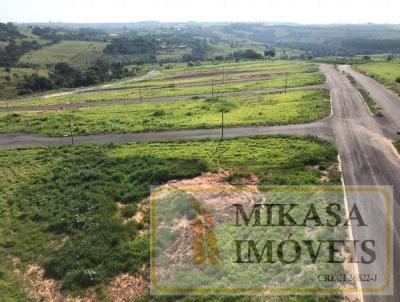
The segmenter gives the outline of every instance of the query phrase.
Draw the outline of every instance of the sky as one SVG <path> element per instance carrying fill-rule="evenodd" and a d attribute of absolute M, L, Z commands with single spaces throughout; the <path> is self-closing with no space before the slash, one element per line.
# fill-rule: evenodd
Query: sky
<path fill-rule="evenodd" d="M 352 23 L 400 23 L 400 0 L 0 0 L 0 22 L 60 22 L 79 23 L 132 22 L 155 20 L 163 22 L 177 22 L 192 21 L 213 22 L 217 21 L 224 22 L 289 22 L 307 24 Z"/>

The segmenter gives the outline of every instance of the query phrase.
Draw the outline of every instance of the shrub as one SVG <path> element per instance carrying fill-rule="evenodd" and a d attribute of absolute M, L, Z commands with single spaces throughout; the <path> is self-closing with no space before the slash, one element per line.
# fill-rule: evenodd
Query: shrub
<path fill-rule="evenodd" d="M 165 111 L 161 109 L 162 110 L 156 110 L 153 114 L 154 117 L 158 117 L 163 116 L 165 115 Z"/>

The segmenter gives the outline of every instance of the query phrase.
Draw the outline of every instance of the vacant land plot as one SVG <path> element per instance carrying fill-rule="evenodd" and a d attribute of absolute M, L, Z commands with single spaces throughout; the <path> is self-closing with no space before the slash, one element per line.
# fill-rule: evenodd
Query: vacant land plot
<path fill-rule="evenodd" d="M 28 264 L 44 268 L 47 277 L 54 278 L 63 288 L 65 293 L 72 292 L 84 294 L 87 288 L 95 286 L 95 293 L 100 300 L 107 301 L 104 285 L 123 273 L 139 273 L 147 279 L 148 269 L 140 270 L 149 263 L 148 212 L 144 210 L 142 220 L 123 221 L 137 213 L 140 202 L 149 195 L 149 186 L 163 184 L 172 179 L 192 178 L 206 171 L 217 171 L 222 169 L 228 173 L 227 182 L 254 174 L 262 184 L 319 184 L 323 178 L 329 184 L 339 183 L 339 173 L 335 168 L 337 151 L 333 145 L 314 138 L 284 137 L 259 137 L 226 140 L 215 153 L 219 142 L 210 140 L 162 143 L 143 143 L 116 145 L 99 145 L 68 147 L 57 147 L 0 151 L 0 210 L 0 258 L 7 262 L 0 277 L 2 283 L 12 282 L 15 271 L 25 272 Z M 8 298 L 6 288 L 0 285 L 0 296 Z M 21 283 L 25 285 L 24 281 L 17 278 Z"/>
<path fill-rule="evenodd" d="M 43 105 L 50 104 L 66 104 L 70 102 L 76 103 L 100 101 L 135 99 L 139 99 L 141 94 L 142 98 L 153 97 L 189 95 L 219 93 L 225 93 L 243 91 L 248 91 L 273 88 L 296 87 L 315 85 L 324 83 L 325 77 L 319 73 L 301 73 L 288 76 L 287 81 L 285 76 L 279 76 L 269 79 L 237 82 L 222 84 L 222 83 L 213 85 L 210 81 L 208 85 L 195 85 L 187 87 L 183 87 L 143 88 L 135 88 L 103 91 L 91 92 L 74 95 L 70 98 L 64 95 L 64 96 L 49 98 L 40 97 L 25 101 L 21 100 L 10 103 L 10 107 Z"/>
<path fill-rule="evenodd" d="M 400 60 L 396 59 L 391 61 L 373 61 L 369 63 L 357 65 L 355 69 L 364 73 L 374 78 L 381 83 L 398 94 L 400 94 Z"/>
<path fill-rule="evenodd" d="M 329 115 L 330 109 L 329 92 L 325 90 L 311 90 L 282 93 L 247 96 L 222 97 L 213 99 L 202 98 L 154 103 L 143 103 L 131 105 L 104 106 L 79 109 L 71 111 L 51 111 L 8 114 L 4 113 L 0 114 L 0 132 L 17 133 L 23 132 L 57 136 L 69 135 L 70 131 L 69 119 L 71 118 L 73 125 L 73 134 L 78 135 L 105 133 L 119 133 L 141 131 L 200 128 L 208 128 L 219 127 L 221 123 L 221 112 L 224 111 L 224 126 L 265 125 L 275 125 L 301 123 L 314 121 Z"/>
<path fill-rule="evenodd" d="M 60 62 L 64 62 L 76 67 L 81 67 L 88 66 L 102 55 L 102 52 L 107 43 L 99 42 L 73 41 L 65 41 L 28 53 L 21 57 L 20 62 L 23 63 L 27 63 L 36 64 L 41 66 L 45 66 L 48 64 L 55 64 Z"/>

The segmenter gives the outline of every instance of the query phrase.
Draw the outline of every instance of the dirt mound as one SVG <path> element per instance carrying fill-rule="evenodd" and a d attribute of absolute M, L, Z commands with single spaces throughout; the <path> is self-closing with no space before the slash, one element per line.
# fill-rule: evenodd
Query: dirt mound
<path fill-rule="evenodd" d="M 107 291 L 111 301 L 118 302 L 125 302 L 137 300 L 138 298 L 143 297 L 147 293 L 149 288 L 149 284 L 147 280 L 142 276 L 138 274 L 133 275 L 127 274 L 121 274 L 115 278 L 110 284 Z"/>

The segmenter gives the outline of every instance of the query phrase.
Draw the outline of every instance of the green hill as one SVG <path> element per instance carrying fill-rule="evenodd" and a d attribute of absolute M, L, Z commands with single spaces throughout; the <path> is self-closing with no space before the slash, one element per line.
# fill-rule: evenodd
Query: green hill
<path fill-rule="evenodd" d="M 102 52 L 107 43 L 102 42 L 82 41 L 62 41 L 62 42 L 34 51 L 28 53 L 22 56 L 19 62 L 22 63 L 29 63 L 44 66 L 48 64 L 55 64 L 61 62 L 65 62 L 75 67 L 82 67 L 87 66 L 97 59 L 102 56 Z"/>

